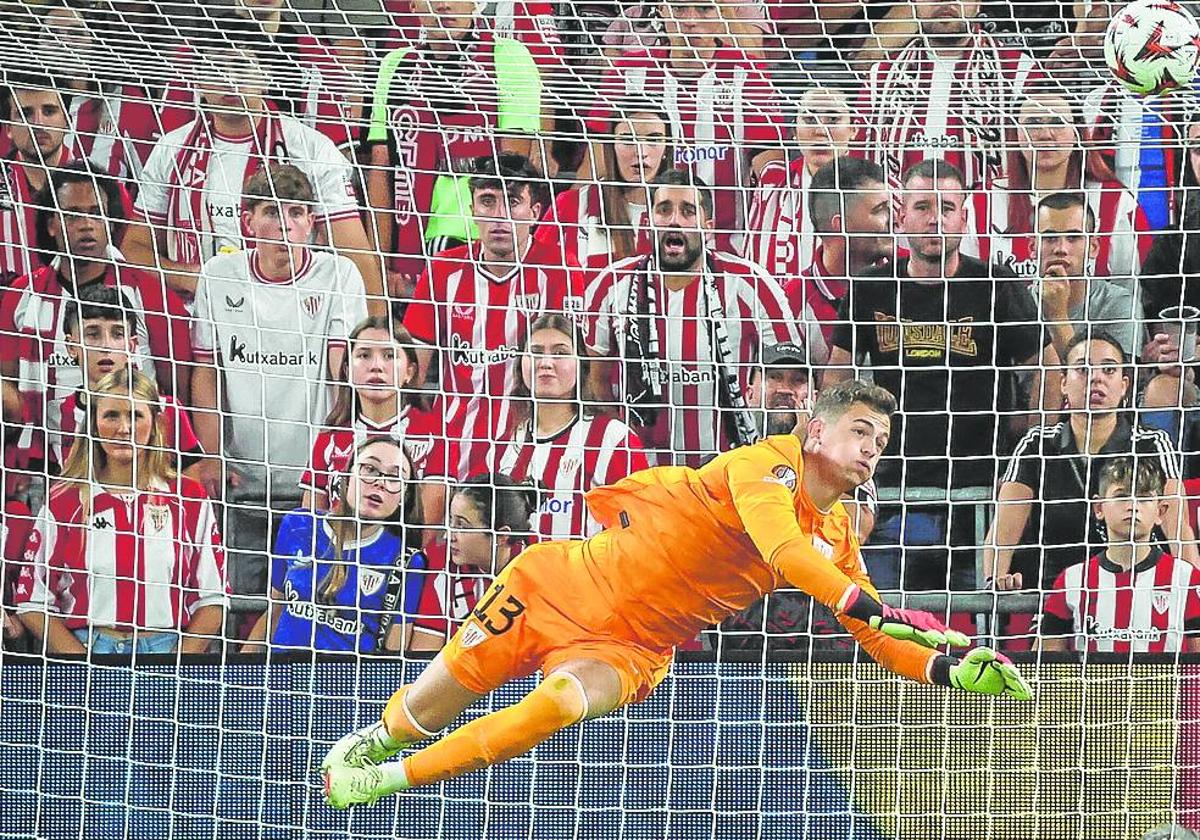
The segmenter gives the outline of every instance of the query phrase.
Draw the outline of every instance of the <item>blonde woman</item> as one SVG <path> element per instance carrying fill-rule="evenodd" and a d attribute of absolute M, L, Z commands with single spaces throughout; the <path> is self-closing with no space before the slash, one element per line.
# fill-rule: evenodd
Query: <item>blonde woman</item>
<path fill-rule="evenodd" d="M 122 369 L 101 378 L 88 400 L 87 435 L 77 438 L 30 535 L 17 589 L 17 610 L 23 622 L 51 653 L 133 653 L 204 652 L 222 629 L 227 594 L 222 543 L 212 504 L 199 483 L 175 473 L 161 427 L 162 402 L 154 382 L 142 374 Z"/>

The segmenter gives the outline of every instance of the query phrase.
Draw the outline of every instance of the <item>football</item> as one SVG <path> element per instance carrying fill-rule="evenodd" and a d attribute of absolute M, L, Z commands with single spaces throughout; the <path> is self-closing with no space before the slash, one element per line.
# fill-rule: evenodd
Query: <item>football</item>
<path fill-rule="evenodd" d="M 1136 0 L 1118 11 L 1109 22 L 1104 41 L 1104 51 L 1107 65 L 1118 80 L 1133 93 L 1144 95 L 1156 95 L 1191 85 L 1200 63 L 1200 27 L 1191 13 L 1180 3 L 1169 0 Z"/>

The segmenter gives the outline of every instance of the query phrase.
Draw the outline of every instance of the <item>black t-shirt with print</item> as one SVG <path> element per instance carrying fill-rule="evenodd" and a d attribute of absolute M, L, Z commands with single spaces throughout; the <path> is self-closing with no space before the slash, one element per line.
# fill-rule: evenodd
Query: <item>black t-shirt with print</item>
<path fill-rule="evenodd" d="M 879 470 L 880 486 L 939 487 L 989 486 L 994 482 L 996 456 L 1007 451 L 1008 437 L 996 413 L 1014 411 L 1012 369 L 1036 358 L 1048 342 L 1025 284 L 1007 269 L 962 256 L 955 276 L 947 281 L 921 282 L 907 277 L 907 258 L 854 279 L 850 293 L 844 298 L 832 342 L 871 370 L 875 382 L 896 395 L 901 414 L 893 420 L 891 440 Z M 947 455 L 955 460 L 951 477 Z"/>

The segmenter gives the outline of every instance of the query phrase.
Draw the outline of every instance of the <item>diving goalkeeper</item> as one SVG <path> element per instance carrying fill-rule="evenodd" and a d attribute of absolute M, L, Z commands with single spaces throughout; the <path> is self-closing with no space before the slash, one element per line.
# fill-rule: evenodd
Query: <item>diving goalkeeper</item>
<path fill-rule="evenodd" d="M 322 764 L 326 796 L 334 808 L 373 802 L 380 796 L 449 779 L 524 754 L 561 729 L 645 699 L 666 674 L 674 647 L 782 586 L 794 585 L 832 609 L 860 644 L 881 665 L 909 679 L 980 693 L 1030 699 L 1030 689 L 1009 661 L 987 648 L 974 648 L 960 660 L 934 650 L 941 645 L 967 646 L 970 641 L 929 614 L 882 605 L 867 576 L 850 519 L 839 498 L 871 477 L 888 440 L 895 399 L 881 387 L 851 380 L 821 391 L 806 428 L 724 453 L 699 469 L 659 466 L 586 494 L 589 510 L 606 529 L 588 540 L 539 543 L 530 547 L 503 569 L 469 619 L 414 683 L 400 688 L 387 703 L 381 721 L 344 737 L 333 746 Z M 472 703 L 507 682 L 541 669 L 543 681 L 516 704 L 477 719 L 400 761 L 383 763 L 398 751 L 432 737 Z"/>

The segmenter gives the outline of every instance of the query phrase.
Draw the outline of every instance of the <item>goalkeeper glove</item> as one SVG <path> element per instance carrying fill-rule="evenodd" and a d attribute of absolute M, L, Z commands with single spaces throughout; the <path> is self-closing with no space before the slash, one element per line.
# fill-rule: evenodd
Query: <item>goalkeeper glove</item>
<path fill-rule="evenodd" d="M 926 647 L 934 648 L 943 645 L 962 647 L 968 646 L 971 642 L 965 634 L 948 628 L 942 621 L 932 614 L 924 611 L 893 608 L 877 601 L 859 587 L 855 587 L 854 591 L 843 610 L 845 614 L 866 622 L 870 627 L 896 639 L 911 641 Z"/>
<path fill-rule="evenodd" d="M 978 647 L 968 651 L 959 661 L 948 657 L 939 657 L 951 661 L 948 670 L 934 668 L 935 673 L 941 670 L 945 678 L 933 680 L 968 692 L 989 695 L 1004 695 L 1020 700 L 1032 700 L 1032 690 L 1013 664 L 1006 656 L 986 647 Z"/>

